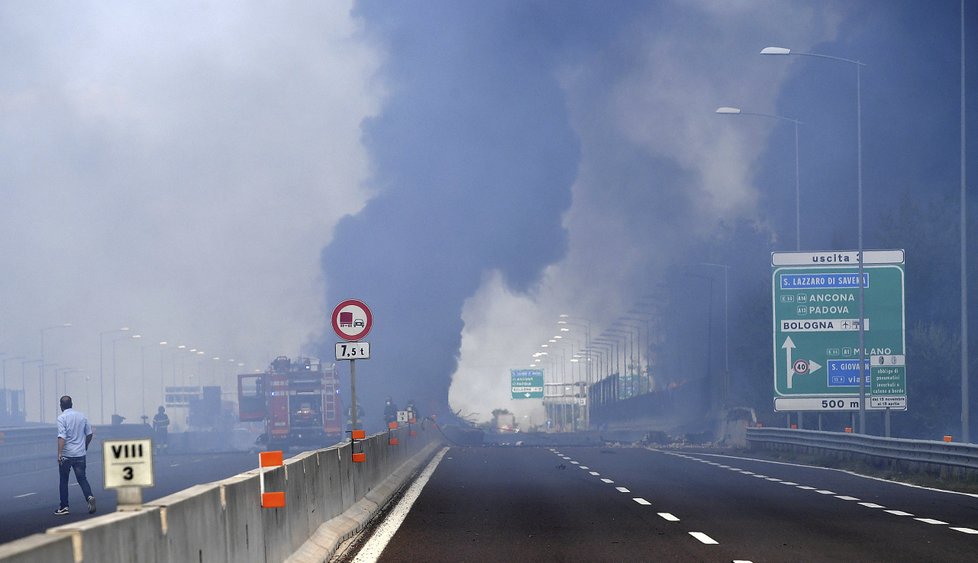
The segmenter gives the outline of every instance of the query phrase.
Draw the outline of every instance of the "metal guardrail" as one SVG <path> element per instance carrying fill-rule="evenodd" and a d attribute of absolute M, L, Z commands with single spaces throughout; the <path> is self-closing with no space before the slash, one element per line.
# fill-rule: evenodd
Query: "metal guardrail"
<path fill-rule="evenodd" d="M 50 452 L 56 443 L 57 430 L 55 426 L 47 426 L 25 427 L 18 428 L 8 427 L 0 428 L 0 458 L 9 455 L 21 455 L 38 450 L 43 446 Z"/>
<path fill-rule="evenodd" d="M 747 433 L 748 444 L 776 444 L 835 451 L 916 463 L 921 463 L 978 470 L 978 445 L 935 441 L 888 438 L 859 434 L 773 428 L 748 428 Z"/>

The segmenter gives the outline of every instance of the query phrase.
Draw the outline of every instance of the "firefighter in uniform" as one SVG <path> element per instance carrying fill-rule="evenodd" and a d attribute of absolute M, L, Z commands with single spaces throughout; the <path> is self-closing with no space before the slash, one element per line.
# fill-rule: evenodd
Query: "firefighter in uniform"
<path fill-rule="evenodd" d="M 357 401 L 357 413 L 358 427 L 362 428 L 364 419 L 364 408 Z M 352 430 L 352 416 L 353 412 L 352 410 L 352 406 L 347 408 L 347 418 L 346 425 L 348 430 Z"/>
<path fill-rule="evenodd" d="M 153 426 L 156 437 L 156 444 L 158 449 L 164 449 L 168 447 L 168 427 L 170 423 L 169 417 L 165 412 L 165 408 L 159 405 L 157 414 L 153 417 Z"/>
<path fill-rule="evenodd" d="M 396 404 L 393 402 L 391 397 L 387 397 L 385 402 L 384 413 L 385 427 L 392 422 L 397 422 L 397 414 L 398 410 Z"/>

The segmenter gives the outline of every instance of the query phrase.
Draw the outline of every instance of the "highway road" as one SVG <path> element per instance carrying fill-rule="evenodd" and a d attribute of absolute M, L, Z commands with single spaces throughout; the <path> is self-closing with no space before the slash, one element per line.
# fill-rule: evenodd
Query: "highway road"
<path fill-rule="evenodd" d="M 833 470 L 682 450 L 593 447 L 500 447 L 470 448 L 452 447 L 429 466 L 430 480 L 417 482 L 373 533 L 356 558 L 362 561 L 552 561 L 974 561 L 978 552 L 978 500 L 977 496 L 918 488 Z"/>
<path fill-rule="evenodd" d="M 55 447 L 52 445 L 50 468 L 31 472 L 0 476 L 0 543 L 41 532 L 48 528 L 93 517 L 87 513 L 87 507 L 73 473 L 69 480 L 70 515 L 64 516 L 54 515 L 59 503 L 59 481 Z M 252 453 L 216 453 L 202 454 L 159 455 L 154 458 L 156 487 L 143 490 L 144 502 L 159 498 L 198 484 L 215 481 L 257 468 L 257 455 Z M 115 511 L 116 491 L 103 489 L 102 457 L 99 451 L 88 456 L 87 475 L 97 501 L 98 515 Z"/>

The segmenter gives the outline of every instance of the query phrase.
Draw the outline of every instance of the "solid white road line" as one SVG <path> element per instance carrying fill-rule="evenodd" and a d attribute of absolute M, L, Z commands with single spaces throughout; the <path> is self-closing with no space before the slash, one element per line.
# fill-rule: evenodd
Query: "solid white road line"
<path fill-rule="evenodd" d="M 680 521 L 680 519 L 672 514 L 663 512 L 664 513 L 658 513 L 659 516 L 665 520 L 672 522 L 676 522 Z"/>
<path fill-rule="evenodd" d="M 718 545 L 718 542 L 710 537 L 706 534 L 702 532 L 689 532 L 689 534 L 698 540 L 702 543 L 708 545 Z"/>
<path fill-rule="evenodd" d="M 848 470 L 785 462 L 733 456 L 722 454 L 713 454 L 703 453 L 699 455 L 730 460 L 735 460 L 769 464 L 804 468 L 843 473 L 860 478 L 882 482 L 891 485 L 896 485 L 927 490 L 942 493 L 978 498 L 978 493 L 969 493 L 957 491 L 952 491 L 889 480 L 885 478 L 864 475 Z"/>
<path fill-rule="evenodd" d="M 418 478 L 408 489 L 388 516 L 377 528 L 373 535 L 355 557 L 354 563 L 375 563 L 404 520 L 426 484 L 449 448 L 445 447 L 437 453 L 421 473 Z"/>
<path fill-rule="evenodd" d="M 32 492 L 28 493 L 14 496 L 13 498 L 23 498 L 37 494 L 38 493 Z"/>
<path fill-rule="evenodd" d="M 647 506 L 651 505 L 651 503 L 645 499 L 640 497 L 636 497 L 632 499 L 632 500 L 641 505 Z"/>

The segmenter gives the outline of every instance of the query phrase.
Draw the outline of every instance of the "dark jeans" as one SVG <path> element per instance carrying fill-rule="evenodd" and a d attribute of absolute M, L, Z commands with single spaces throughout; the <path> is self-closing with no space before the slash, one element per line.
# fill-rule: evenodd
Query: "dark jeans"
<path fill-rule="evenodd" d="M 60 507 L 64 508 L 69 506 L 68 491 L 68 481 L 70 472 L 72 468 L 74 469 L 75 477 L 82 490 L 86 500 L 93 495 L 91 488 L 86 476 L 86 457 L 63 457 L 59 466 L 60 480 Z"/>

